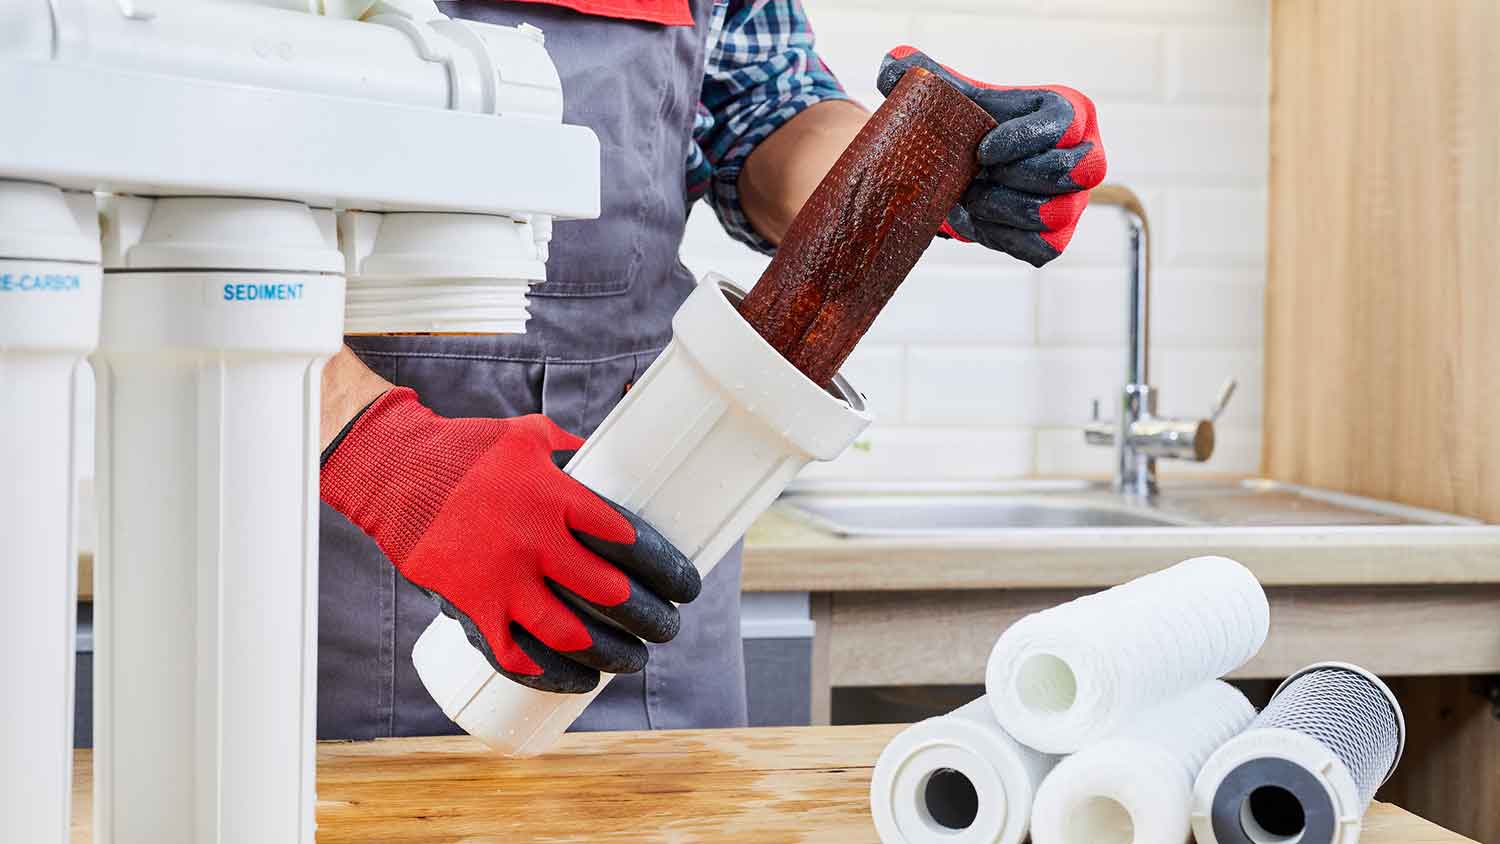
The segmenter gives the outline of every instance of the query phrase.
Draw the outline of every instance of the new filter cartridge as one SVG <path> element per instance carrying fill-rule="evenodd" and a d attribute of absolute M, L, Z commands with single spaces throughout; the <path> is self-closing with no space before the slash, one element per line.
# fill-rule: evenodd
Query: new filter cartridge
<path fill-rule="evenodd" d="M 1193 825 L 1199 844 L 1356 844 L 1364 815 L 1380 785 L 1394 772 L 1405 744 L 1405 719 L 1396 697 L 1378 677 L 1359 667 L 1341 663 L 1320 663 L 1306 668 L 1284 681 L 1269 704 L 1244 733 L 1221 747 L 1209 760 L 1195 783 Z"/>
<path fill-rule="evenodd" d="M 1198 557 L 1117 587 L 1024 617 L 1009 628 L 995 644 L 986 671 L 987 694 L 1000 724 L 1021 742 L 1048 753 L 1069 753 L 1116 733 L 1141 712 L 1236 669 L 1252 658 L 1266 639 L 1270 613 L 1265 594 L 1253 574 L 1241 564 L 1223 557 Z"/>
<path fill-rule="evenodd" d="M 1038 790 L 1032 822 L 1034 844 L 1180 844 L 1188 838 L 1193 779 L 1212 752 L 1250 723 L 1255 710 L 1242 693 L 1222 681 L 1214 679 L 1133 718 L 1121 732 L 1062 760 Z"/>
<path fill-rule="evenodd" d="M 1027 833 L 1036 789 L 1059 759 L 1022 746 L 998 725 L 987 700 L 982 697 L 950 713 L 917 723 L 896 736 L 880 755 L 871 781 L 871 809 L 876 829 L 884 844 L 1021 844 Z"/>

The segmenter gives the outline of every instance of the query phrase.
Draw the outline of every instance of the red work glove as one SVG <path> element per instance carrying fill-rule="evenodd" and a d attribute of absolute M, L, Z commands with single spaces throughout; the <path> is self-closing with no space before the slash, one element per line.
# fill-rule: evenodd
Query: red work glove
<path fill-rule="evenodd" d="M 1000 124 L 981 141 L 977 151 L 981 172 L 948 217 L 943 233 L 1006 253 L 1040 268 L 1063 252 L 1088 201 L 1088 191 L 1102 182 L 1107 168 L 1093 103 L 1080 92 L 1063 86 L 1007 87 L 978 82 L 939 64 L 913 47 L 903 46 L 890 51 L 882 63 L 876 85 L 888 96 L 908 69 L 915 66 L 934 72 L 980 105 Z"/>
<path fill-rule="evenodd" d="M 665 642 L 675 637 L 681 619 L 673 602 L 690 602 L 700 592 L 699 574 L 688 559 L 639 517 L 590 491 L 559 468 L 583 442 L 540 415 L 505 419 L 441 418 L 420 403 L 412 389 L 390 389 L 361 413 L 323 454 L 321 497 L 372 537 L 404 577 L 436 598 L 444 612 L 463 623 L 469 638 L 500 673 L 532 688 L 578 694 L 595 689 L 600 673 L 638 672 L 648 661 L 644 641 Z"/>

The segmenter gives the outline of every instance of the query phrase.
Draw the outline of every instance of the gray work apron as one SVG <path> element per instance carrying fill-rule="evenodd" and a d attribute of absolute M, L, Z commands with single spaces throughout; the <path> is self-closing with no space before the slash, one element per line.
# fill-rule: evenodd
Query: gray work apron
<path fill-rule="evenodd" d="M 577 435 L 588 437 L 670 339 L 670 318 L 694 285 L 677 256 L 686 218 L 685 165 L 702 80 L 712 1 L 694 0 L 694 27 L 670 27 L 593 17 L 547 5 L 465 1 L 440 4 L 450 16 L 511 25 L 524 21 L 541 27 L 564 86 L 565 120 L 594 128 L 602 144 L 603 203 L 600 220 L 557 223 L 545 283 L 534 288 L 527 334 L 507 337 L 349 337 L 349 344 L 372 369 L 396 384 L 411 386 L 435 412 L 448 416 L 506 417 L 541 412 Z M 432 601 L 398 575 L 372 541 L 324 504 L 321 529 L 318 732 L 321 739 L 445 734 L 458 731 L 426 693 L 410 661 L 413 643 L 437 613 Z M 652 729 L 743 725 L 746 721 L 743 656 L 739 630 L 740 559 L 738 547 L 707 577 L 701 597 L 683 608 L 682 630 L 674 642 L 652 647 L 645 671 L 616 678 L 576 724 L 579 729 Z M 439 138 L 431 150 L 414 154 L 443 154 Z"/>

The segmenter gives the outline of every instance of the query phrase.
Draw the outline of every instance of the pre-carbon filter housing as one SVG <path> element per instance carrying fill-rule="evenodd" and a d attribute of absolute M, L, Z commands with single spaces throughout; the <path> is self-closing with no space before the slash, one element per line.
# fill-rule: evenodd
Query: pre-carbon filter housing
<path fill-rule="evenodd" d="M 0 676 L 6 686 L 0 704 L 0 841 L 34 844 L 65 844 L 69 834 L 72 748 L 77 552 L 74 539 L 76 518 L 75 389 L 84 356 L 94 348 L 99 334 L 101 283 L 97 214 L 92 193 L 64 191 L 41 183 L 0 181 L 0 527 L 4 580 L 0 593 Z"/>
<path fill-rule="evenodd" d="M 1406 731 L 1403 711 L 1391 690 L 1375 674 L 1352 664 L 1328 662 L 1311 665 L 1288 678 L 1245 732 L 1224 745 L 1208 760 L 1195 783 L 1193 825 L 1199 844 L 1356 844 L 1364 816 L 1377 789 L 1393 774 L 1403 751 Z"/>
<path fill-rule="evenodd" d="M 666 349 L 565 468 L 588 488 L 638 513 L 707 573 L 810 460 L 830 460 L 844 451 L 871 421 L 861 396 L 840 376 L 829 391 L 811 381 L 776 352 L 734 309 L 740 292 L 724 278 L 709 273 L 673 318 L 674 337 Z M 604 674 L 595 692 L 579 695 L 554 694 L 525 687 L 500 675 L 469 642 L 460 623 L 440 614 L 416 642 L 411 656 L 421 680 L 448 717 L 499 752 L 516 756 L 546 752 L 611 678 Z"/>

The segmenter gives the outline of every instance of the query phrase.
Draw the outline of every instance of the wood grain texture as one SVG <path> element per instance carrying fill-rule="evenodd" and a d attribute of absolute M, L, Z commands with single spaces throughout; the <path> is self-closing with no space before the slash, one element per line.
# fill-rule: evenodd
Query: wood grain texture
<path fill-rule="evenodd" d="M 1408 750 L 1393 779 L 1380 790 L 1379 799 L 1398 802 L 1403 805 L 1420 806 L 1431 816 L 1442 816 L 1450 827 L 1483 842 L 1500 842 L 1500 767 L 1494 759 L 1500 749 L 1500 721 L 1487 702 L 1472 692 L 1470 678 L 1445 677 L 1437 678 L 1395 678 L 1390 685 L 1402 703 L 1408 727 Z"/>
<path fill-rule="evenodd" d="M 870 773 L 881 750 L 901 726 L 870 726 L 636 733 L 568 734 L 553 754 L 531 760 L 507 760 L 490 754 L 469 736 L 320 744 L 318 764 L 318 844 L 526 844 L 530 842 L 669 842 L 673 844 L 878 844 L 868 811 Z M 1367 819 L 1362 844 L 1462 844 L 1466 840 L 1389 805 L 1375 805 Z M 90 841 L 90 756 L 78 753 L 74 797 L 74 844 Z"/>
<path fill-rule="evenodd" d="M 1500 142 L 1500 6 L 1490 0 L 1275 0 L 1272 5 L 1272 75 L 1263 470 L 1270 477 L 1500 521 L 1500 439 L 1491 431 L 1500 412 Z M 1396 788 L 1413 807 L 1484 841 L 1500 841 L 1500 730 L 1476 713 L 1477 701 L 1462 699 L 1466 680 L 1457 677 L 1418 696 L 1416 714 L 1437 726 L 1414 733 Z"/>
<path fill-rule="evenodd" d="M 1272 7 L 1271 149 L 1263 468 L 1270 477 L 1500 521 L 1500 439 L 1491 431 L 1500 411 L 1500 105 L 1500 5 L 1490 0 L 1277 0 Z"/>
<path fill-rule="evenodd" d="M 1018 530 L 973 537 L 847 538 L 831 535 L 774 507 L 752 526 L 745 544 L 743 587 L 746 591 L 869 591 L 1078 588 L 1112 586 L 1194 556 L 1217 553 L 1244 563 L 1265 586 L 1396 585 L 1500 583 L 1500 527 L 1280 528 L 1121 530 Z"/>
<path fill-rule="evenodd" d="M 1280 678 L 1314 661 L 1333 659 L 1354 662 L 1386 675 L 1458 674 L 1500 671 L 1500 586 L 1476 587 L 1304 588 L 1269 589 L 1272 627 L 1267 642 L 1255 659 L 1231 676 L 1245 678 Z M 982 683 L 989 653 L 999 635 L 1019 618 L 1084 594 L 1077 590 L 1011 590 L 993 591 L 834 594 L 829 646 L 829 675 L 834 686 L 950 685 Z"/>
<path fill-rule="evenodd" d="M 903 282 L 977 172 L 976 146 L 996 122 L 970 99 L 932 73 L 914 67 L 904 77 L 852 141 L 797 214 L 764 274 L 740 304 L 739 311 L 779 353 L 817 384 L 828 384 L 897 288 Z"/>

